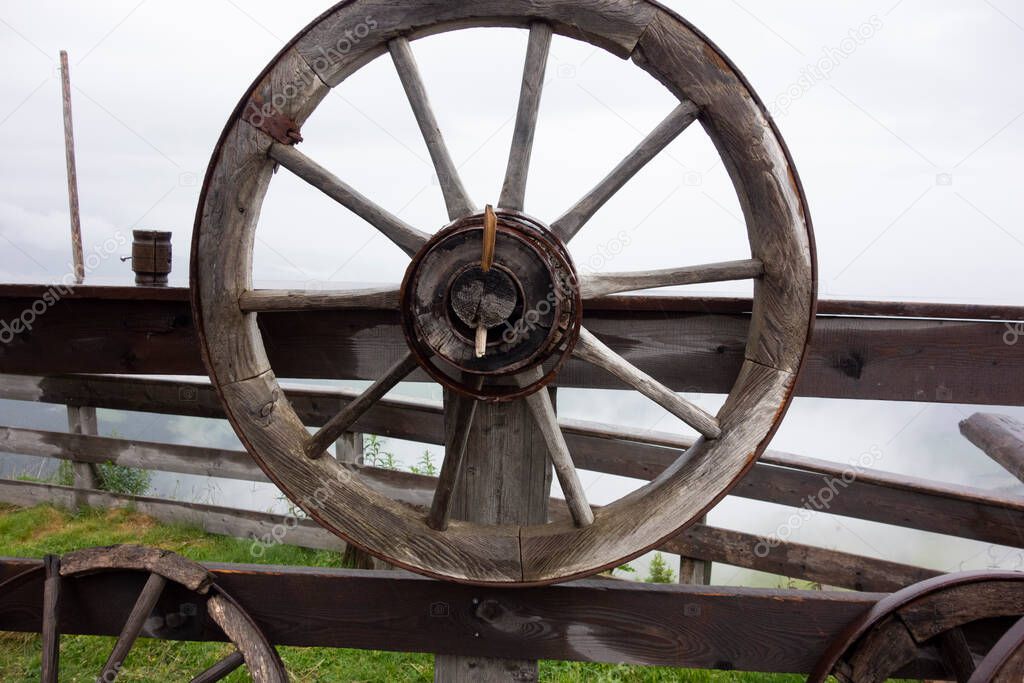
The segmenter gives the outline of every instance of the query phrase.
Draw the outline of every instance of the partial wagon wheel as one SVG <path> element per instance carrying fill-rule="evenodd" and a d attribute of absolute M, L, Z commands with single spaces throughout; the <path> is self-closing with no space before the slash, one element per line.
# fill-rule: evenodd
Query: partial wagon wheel
<path fill-rule="evenodd" d="M 959 683 L 1020 683 L 1024 678 L 1024 572 L 975 571 L 936 577 L 901 590 L 883 599 L 848 628 L 829 648 L 808 679 L 808 683 L 823 683 L 831 673 L 842 683 L 884 683 L 919 658 L 931 658 L 941 665 Z M 993 645 L 989 633 L 994 625 L 1007 620 L 1013 625 Z M 990 625 L 982 630 L 977 627 L 986 623 Z"/>
<path fill-rule="evenodd" d="M 685 528 L 720 500 L 757 459 L 784 415 L 804 356 L 814 315 L 816 288 L 812 231 L 803 193 L 785 145 L 760 100 L 721 52 L 679 16 L 647 0 L 520 0 L 453 2 L 351 0 L 337 5 L 301 32 L 264 71 L 230 118 L 208 170 L 194 232 L 192 271 L 193 305 L 205 360 L 236 433 L 274 482 L 317 521 L 347 541 L 401 567 L 437 577 L 482 584 L 543 584 L 591 574 L 636 556 Z M 746 218 L 750 255 L 734 262 L 578 278 L 566 245 L 604 204 L 667 145 L 698 120 L 717 146 L 732 178 Z M 526 184 L 549 47 L 555 33 L 595 45 L 638 64 L 679 98 L 679 105 L 606 178 L 550 225 L 523 213 Z M 721 412 L 712 416 L 629 363 L 584 327 L 581 317 L 588 302 L 600 297 L 658 287 L 743 279 L 755 280 L 752 320 L 744 364 Z M 394 62 L 430 152 L 452 223 L 429 234 L 388 212 L 297 149 L 301 126 L 330 90 L 371 60 L 386 55 Z M 466 192 L 436 121 L 410 46 L 422 36 L 482 26 L 529 29 L 522 92 L 505 182 L 494 209 L 477 204 Z M 251 261 L 260 208 L 276 166 L 281 165 L 369 222 L 412 258 L 402 288 L 321 294 L 252 290 Z M 653 400 L 703 436 L 662 475 L 636 492 L 594 512 L 588 504 L 546 390 L 570 355 L 592 363 Z M 277 383 L 256 324 L 258 314 L 274 311 L 343 310 L 398 307 L 409 349 L 380 379 L 314 435 L 309 435 Z M 502 401 L 525 397 L 545 440 L 572 519 L 533 526 L 488 526 L 450 519 L 450 506 L 477 400 Z M 383 496 L 347 466 L 322 454 L 378 400 L 418 368 L 447 388 L 446 420 L 458 428 L 449 447 L 429 513 Z"/>
<path fill-rule="evenodd" d="M 0 604 L 7 593 L 33 581 L 44 580 L 41 675 L 41 683 L 56 683 L 59 679 L 59 623 L 60 597 L 68 582 L 103 573 L 138 572 L 147 574 L 147 579 L 127 618 L 114 646 L 96 680 L 111 683 L 118 679 L 123 668 L 131 666 L 127 658 L 138 637 L 146 632 L 150 619 L 158 614 L 158 604 L 168 584 L 177 584 L 193 594 L 197 602 L 203 604 L 208 618 L 217 625 L 236 649 L 191 679 L 193 683 L 213 683 L 244 667 L 255 683 L 287 683 L 288 677 L 280 658 L 248 614 L 213 581 L 213 576 L 204 568 L 173 553 L 157 549 L 132 546 L 83 549 L 61 557 L 47 556 L 42 568 L 25 572 L 0 583 Z M 199 605 L 189 603 L 195 612 L 184 613 L 180 607 L 174 618 L 180 622 L 198 615 Z"/>

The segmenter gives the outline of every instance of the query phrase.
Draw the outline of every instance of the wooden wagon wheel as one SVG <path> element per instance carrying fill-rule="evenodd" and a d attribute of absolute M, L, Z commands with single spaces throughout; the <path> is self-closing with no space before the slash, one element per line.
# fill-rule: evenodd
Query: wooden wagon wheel
<path fill-rule="evenodd" d="M 169 551 L 133 546 L 117 546 L 82 550 L 61 557 L 47 556 L 42 567 L 19 574 L 0 584 L 0 602 L 6 593 L 33 581 L 44 580 L 41 675 L 41 683 L 57 683 L 59 674 L 59 608 L 61 591 L 68 590 L 67 581 L 98 574 L 131 571 L 149 575 L 102 670 L 96 677 L 97 682 L 112 683 L 117 679 L 136 640 L 143 633 L 149 619 L 157 613 L 159 601 L 169 583 L 181 585 L 205 605 L 208 618 L 219 627 L 236 649 L 193 678 L 191 683 L 211 683 L 219 681 L 244 666 L 255 683 L 286 683 L 289 679 L 277 653 L 248 614 L 213 581 L 214 577 L 204 568 Z M 185 614 L 180 608 L 173 618 L 182 621 L 197 615 L 199 606 L 193 605 L 197 612 Z"/>
<path fill-rule="evenodd" d="M 816 296 L 816 267 L 807 206 L 787 149 L 762 103 L 728 59 L 692 26 L 662 6 L 646 0 L 480 0 L 442 3 L 423 0 L 349 0 L 334 7 L 301 32 L 268 66 L 233 113 L 217 146 L 205 180 L 194 233 L 191 276 L 194 312 L 206 365 L 237 434 L 271 479 L 312 517 L 345 540 L 396 565 L 436 577 L 481 584 L 542 584 L 595 573 L 642 553 L 686 527 L 720 500 L 761 454 L 787 408 L 812 325 Z M 714 141 L 732 178 L 746 219 L 751 257 L 736 262 L 578 279 L 565 246 L 612 195 L 696 120 Z M 634 62 L 678 96 L 679 104 L 656 129 L 595 188 L 550 225 L 523 214 L 525 187 L 549 46 L 554 33 L 590 43 Z M 594 298 L 647 288 L 753 278 L 755 290 L 746 359 L 721 413 L 711 416 L 618 356 L 581 324 L 583 307 Z M 396 67 L 434 163 L 452 223 L 432 235 L 400 220 L 298 150 L 301 126 L 330 90 L 373 59 L 389 54 Z M 424 36 L 481 26 L 527 28 L 530 34 L 520 103 L 506 179 L 493 212 L 468 197 L 433 114 L 411 50 L 411 41 Z M 401 288 L 308 296 L 302 292 L 252 291 L 252 252 L 261 204 L 277 165 L 281 165 L 375 226 L 413 259 Z M 703 437 L 652 483 L 592 513 L 545 390 L 569 354 L 604 369 L 694 427 Z M 340 310 L 371 307 L 399 308 L 410 349 L 379 380 L 311 437 L 278 385 L 257 326 L 257 315 L 268 311 Z M 489 526 L 449 519 L 452 493 L 460 474 L 465 445 L 478 399 L 498 402 L 526 396 L 573 517 L 551 524 Z M 385 393 L 418 367 L 449 389 L 445 417 L 454 430 L 429 514 L 387 498 L 334 458 L 321 458 L 328 445 Z"/>
<path fill-rule="evenodd" d="M 1024 678 L 1024 573 L 975 571 L 937 577 L 914 585 L 886 597 L 849 627 L 830 647 L 809 678 L 807 683 L 823 683 L 831 673 L 843 683 L 882 683 L 922 656 L 935 656 L 960 683 L 1020 683 Z M 969 627 L 985 620 L 1003 620 L 1020 619 L 994 644 L 970 637 Z"/>

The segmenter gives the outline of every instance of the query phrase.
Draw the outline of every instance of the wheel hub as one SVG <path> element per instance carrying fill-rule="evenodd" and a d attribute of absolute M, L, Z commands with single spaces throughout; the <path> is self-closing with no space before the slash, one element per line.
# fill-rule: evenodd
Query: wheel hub
<path fill-rule="evenodd" d="M 460 393 L 489 401 L 511 400 L 534 392 L 550 382 L 572 349 L 580 328 L 581 304 L 575 269 L 564 245 L 540 222 L 513 211 L 497 212 L 492 259 L 482 259 L 487 238 L 485 213 L 469 216 L 441 231 L 413 258 L 402 287 L 402 322 L 406 337 L 420 365 L 440 383 Z"/>

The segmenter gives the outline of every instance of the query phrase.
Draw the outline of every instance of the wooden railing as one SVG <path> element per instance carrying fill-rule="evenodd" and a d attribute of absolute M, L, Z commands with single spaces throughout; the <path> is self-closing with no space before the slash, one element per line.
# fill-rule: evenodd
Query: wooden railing
<path fill-rule="evenodd" d="M 828 461 L 769 451 L 733 492 L 734 496 L 797 507 L 821 493 L 830 481 L 842 481 L 842 491 L 829 502 L 829 513 L 1010 546 L 1024 546 L 1017 530 L 1024 527 L 1024 500 L 895 474 L 850 469 Z M 663 551 L 706 562 L 717 562 L 830 585 L 868 591 L 892 591 L 938 573 L 926 569 L 790 542 L 773 543 L 770 553 L 758 552 L 761 537 L 698 524 L 662 546 Z M 127 467 L 258 482 L 269 481 L 245 451 L 125 440 L 92 435 L 0 427 L 0 451 L 91 464 L 110 462 Z M 254 549 L 261 544 L 280 542 L 317 548 L 343 549 L 344 543 L 310 521 L 284 518 L 280 515 L 151 498 L 138 498 L 36 483 L 7 481 L 0 483 L 0 501 L 22 505 L 45 503 L 110 507 L 129 505 L 162 521 L 195 524 L 212 532 L 254 539 Z M 107 376 L 47 376 L 0 375 L 0 399 L 39 401 L 73 406 L 213 418 L 224 417 L 215 393 L 207 382 Z M 561 420 L 568 442 L 580 469 L 644 479 L 654 478 L 692 442 L 672 434 L 611 429 L 582 421 Z M 387 399 L 367 413 L 355 427 L 361 432 L 433 444 L 443 441 L 441 405 L 426 402 Z M 397 500 L 427 508 L 435 485 L 431 477 L 353 464 L 349 465 Z M 352 392 L 292 385 L 284 387 L 299 416 L 310 426 L 319 426 L 356 395 Z M 552 515 L 567 514 L 561 501 L 552 501 Z"/>

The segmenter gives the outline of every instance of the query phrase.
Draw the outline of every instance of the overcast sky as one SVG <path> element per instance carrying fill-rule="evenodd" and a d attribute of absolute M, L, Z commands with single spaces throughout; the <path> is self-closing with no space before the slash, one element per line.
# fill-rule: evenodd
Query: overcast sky
<path fill-rule="evenodd" d="M 666 3 L 699 26 L 737 63 L 775 113 L 805 183 L 816 228 L 823 297 L 1020 304 L 1024 297 L 1024 210 L 1019 159 L 1024 139 L 1024 88 L 1018 69 L 1024 61 L 1024 9 L 1009 0 L 791 1 L 707 1 Z M 0 111 L 0 282 L 46 282 L 62 277 L 70 258 L 58 70 L 58 50 L 70 50 L 85 244 L 88 250 L 136 227 L 174 232 L 174 281 L 185 284 L 190 236 L 201 179 L 220 130 L 247 85 L 288 39 L 325 8 L 327 4 L 221 0 L 7 3 L 0 8 L 0 55 L 2 59 Z M 736 197 L 710 142 L 695 126 L 630 183 L 572 243 L 581 269 L 664 267 L 746 257 L 745 238 Z M 673 97 L 636 67 L 584 44 L 555 37 L 526 209 L 543 220 L 553 220 L 628 152 L 673 107 Z M 334 91 L 304 128 L 304 150 L 364 193 L 425 231 L 435 231 L 446 222 L 441 196 L 422 140 L 389 59 L 379 59 Z M 496 202 L 510 142 L 527 33 L 513 30 L 477 30 L 425 39 L 414 44 L 439 121 L 476 202 Z M 1012 480 L 959 437 L 955 426 L 971 407 L 799 400 L 775 446 L 840 461 L 883 445 L 886 469 L 937 475 L 986 487 L 1012 487 Z M 395 246 L 329 200 L 282 171 L 272 185 L 260 227 L 256 265 L 257 284 L 398 282 L 408 261 Z M 810 539 L 878 555 L 885 532 L 872 525 L 823 519 Z M 714 522 L 765 533 L 781 519 L 746 504 L 717 510 Z M 647 406 L 609 401 L 585 415 L 658 423 L 663 415 Z M 624 229 L 632 235 L 630 247 L 611 264 L 593 265 L 600 245 Z M 110 257 L 88 276 L 94 282 L 129 284 L 129 267 Z M 732 284 L 700 291 L 742 294 L 750 290 Z M 903 543 L 897 559 L 926 561 Z"/>

